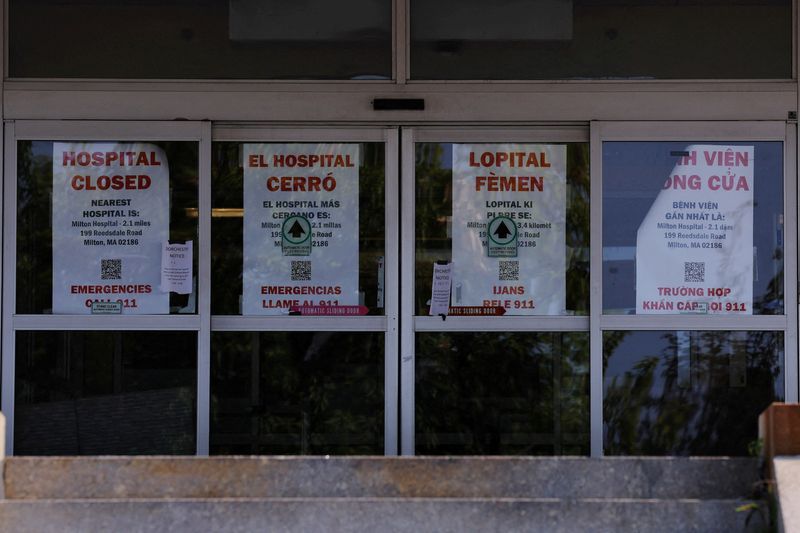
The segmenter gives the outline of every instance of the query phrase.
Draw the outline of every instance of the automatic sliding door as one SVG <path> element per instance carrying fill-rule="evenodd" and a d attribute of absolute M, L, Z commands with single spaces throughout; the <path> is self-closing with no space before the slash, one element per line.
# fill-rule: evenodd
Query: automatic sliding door
<path fill-rule="evenodd" d="M 397 453 L 397 345 L 396 130 L 248 130 L 220 127 L 215 132 L 212 166 L 212 218 L 211 453 L 224 454 L 350 454 L 369 455 Z"/>
<path fill-rule="evenodd" d="M 201 296 L 203 260 L 202 251 L 207 235 L 199 218 L 201 193 L 208 177 L 202 175 L 201 154 L 208 127 L 198 123 L 18 122 L 6 124 L 5 232 L 3 356 L 3 410 L 8 418 L 8 453 L 31 455 L 184 454 L 203 453 L 208 407 L 200 383 L 204 361 L 201 344 L 203 317 L 207 317 L 207 301 Z"/>
<path fill-rule="evenodd" d="M 403 336 L 403 364 L 403 454 L 553 455 L 589 453 L 589 297 L 588 290 L 589 234 L 589 151 L 586 130 L 518 130 L 471 132 L 421 129 L 405 133 L 404 182 L 404 216 L 414 221 L 404 225 L 404 250 L 414 250 L 404 257 L 404 321 L 408 321 Z"/>

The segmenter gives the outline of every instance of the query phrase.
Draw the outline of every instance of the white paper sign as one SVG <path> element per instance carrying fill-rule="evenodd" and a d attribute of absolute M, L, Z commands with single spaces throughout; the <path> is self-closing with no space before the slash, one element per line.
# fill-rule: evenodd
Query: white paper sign
<path fill-rule="evenodd" d="M 158 291 L 161 272 L 161 243 L 169 237 L 169 170 L 166 154 L 156 145 L 141 143 L 54 143 L 53 152 L 52 240 L 53 254 L 53 313 L 76 314 L 90 314 L 93 301 L 122 301 L 122 314 L 160 314 L 169 312 L 169 295 Z"/>
<path fill-rule="evenodd" d="M 359 260 L 358 232 L 359 228 L 359 146 L 355 144 L 244 144 L 244 180 L 243 315 L 273 315 L 288 314 L 291 307 L 308 306 L 346 306 L 359 304 L 358 284 Z"/>
<path fill-rule="evenodd" d="M 449 310 L 450 295 L 451 287 L 452 263 L 442 264 L 434 263 L 432 285 L 431 306 L 430 304 L 429 315 L 447 315 Z"/>
<path fill-rule="evenodd" d="M 753 266 L 753 228 L 754 146 L 689 145 L 683 152 L 638 230 L 636 254 L 636 286 L 637 314 L 752 314 Z"/>
<path fill-rule="evenodd" d="M 565 245 L 566 206 L 566 145 L 500 144 L 458 144 L 453 146 L 453 306 L 503 307 L 510 315 L 561 315 L 566 308 L 565 291 L 566 250 Z"/>
<path fill-rule="evenodd" d="M 193 241 L 188 241 L 184 244 L 181 244 L 164 242 L 162 248 L 161 277 L 160 291 L 164 292 L 174 292 L 178 294 L 191 294 L 193 289 L 192 285 L 193 267 Z"/>

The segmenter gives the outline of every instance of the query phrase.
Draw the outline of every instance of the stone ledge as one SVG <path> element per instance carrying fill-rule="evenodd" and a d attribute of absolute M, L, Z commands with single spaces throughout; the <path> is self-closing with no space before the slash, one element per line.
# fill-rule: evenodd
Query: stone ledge
<path fill-rule="evenodd" d="M 415 457 L 9 457 L 6 466 L 6 494 L 9 499 L 154 498 L 283 497 L 418 497 L 441 498 L 509 497 L 514 498 L 748 498 L 758 475 L 758 461 L 750 458 L 615 458 Z"/>
<path fill-rule="evenodd" d="M 217 531 L 235 532 L 258 531 L 304 532 L 311 531 L 353 532 L 358 531 L 405 532 L 522 531 L 553 532 L 581 531 L 600 532 L 634 531 L 663 532 L 717 532 L 744 531 L 746 516 L 734 510 L 745 501 L 735 500 L 693 501 L 634 501 L 622 502 L 565 500 L 559 501 L 524 500 L 398 500 L 296 499 L 292 500 L 239 501 L 235 500 L 147 501 L 0 501 L 0 531 L 27 530 L 58 533 L 74 531 L 172 531 L 176 532 Z"/>
<path fill-rule="evenodd" d="M 793 532 L 800 531 L 800 457 L 775 457 L 772 462 L 776 481 L 776 487 L 779 510 L 779 531 Z"/>

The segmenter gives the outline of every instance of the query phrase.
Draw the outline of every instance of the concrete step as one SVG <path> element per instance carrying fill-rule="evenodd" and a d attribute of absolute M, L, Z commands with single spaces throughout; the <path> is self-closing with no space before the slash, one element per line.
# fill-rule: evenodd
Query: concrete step
<path fill-rule="evenodd" d="M 616 458 L 414 457 L 108 457 L 8 457 L 5 466 L 5 494 L 8 499 L 47 499 L 54 500 L 154 498 L 510 498 L 593 499 L 739 499 L 751 497 L 753 483 L 758 479 L 758 461 L 748 458 Z"/>
<path fill-rule="evenodd" d="M 575 532 L 726 532 L 756 530 L 760 522 L 751 523 L 750 529 L 745 527 L 746 513 L 736 512 L 736 508 L 745 502 L 734 500 L 709 500 L 531 499 L 461 499 L 371 498 L 351 499 L 329 498 L 287 498 L 279 499 L 107 500 L 8 500 L 0 502 L 0 531 L 50 533 L 108 531 L 144 532 L 164 531 L 177 532 L 217 531 L 236 532 L 265 531 L 296 532 L 442 532 L 500 531 Z"/>

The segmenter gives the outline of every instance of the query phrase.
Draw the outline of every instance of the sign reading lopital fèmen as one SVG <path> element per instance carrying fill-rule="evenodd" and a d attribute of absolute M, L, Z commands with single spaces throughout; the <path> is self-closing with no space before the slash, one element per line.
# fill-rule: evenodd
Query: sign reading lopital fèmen
<path fill-rule="evenodd" d="M 479 306 L 489 308 L 502 308 L 510 314 L 523 315 L 563 314 L 565 307 L 566 252 L 565 245 L 566 203 L 566 146 L 529 144 L 457 144 L 453 146 L 452 291 L 451 306 Z"/>
<path fill-rule="evenodd" d="M 359 302 L 358 286 L 359 258 L 358 232 L 359 226 L 359 146 L 355 144 L 244 144 L 244 181 L 243 284 L 242 313 L 250 315 L 274 315 L 289 314 L 294 309 L 309 309 L 321 306 L 357 306 Z"/>
<path fill-rule="evenodd" d="M 676 154 L 676 162 L 637 232 L 636 263 L 636 288 L 637 314 L 752 314 L 753 286 L 753 218 L 754 146 L 691 145 Z"/>
<path fill-rule="evenodd" d="M 53 143 L 52 247 L 53 251 L 53 313 L 88 314 L 99 308 L 98 303 L 113 303 L 124 314 L 160 314 L 169 312 L 169 293 L 160 290 L 162 255 L 162 243 L 169 238 L 169 168 L 165 153 L 157 146 L 145 143 Z"/>

